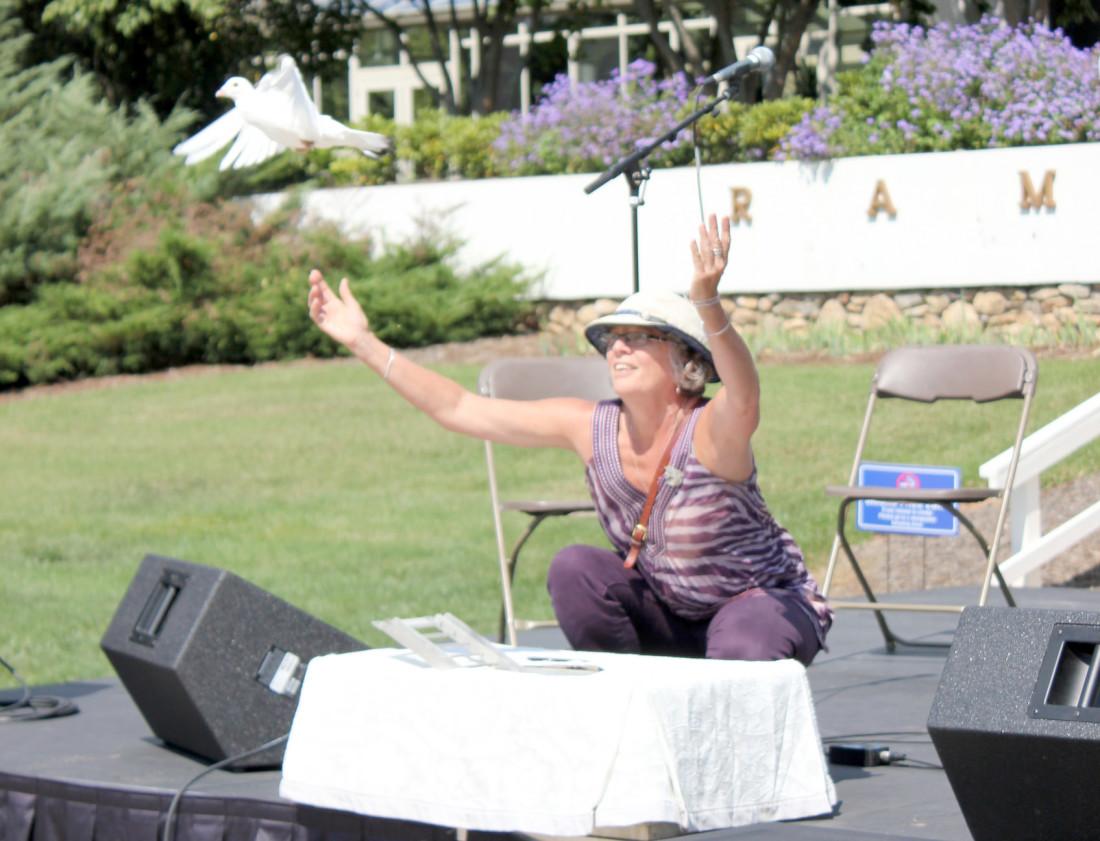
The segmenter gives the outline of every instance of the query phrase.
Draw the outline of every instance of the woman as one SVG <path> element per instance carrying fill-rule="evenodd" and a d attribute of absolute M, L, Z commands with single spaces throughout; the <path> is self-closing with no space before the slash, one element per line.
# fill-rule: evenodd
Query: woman
<path fill-rule="evenodd" d="M 638 293 L 625 300 L 615 312 L 588 325 L 585 335 L 607 359 L 611 382 L 619 400 L 594 403 L 577 399 L 510 401 L 485 398 L 397 354 L 374 335 L 345 278 L 336 295 L 316 270 L 310 273 L 309 312 L 319 327 L 383 377 L 402 397 L 449 430 L 516 446 L 566 448 L 581 457 L 598 516 L 614 550 L 572 545 L 556 555 L 547 582 L 556 615 L 569 642 L 576 649 L 756 660 L 795 658 L 808 665 L 822 645 L 832 617 L 793 539 L 770 515 L 759 492 L 750 441 L 759 421 L 759 382 L 750 351 L 733 328 L 720 303 L 717 288 L 728 259 L 730 222 L 711 216 L 690 246 L 694 270 L 688 299 L 668 293 Z M 707 380 L 722 382 L 711 400 L 701 398 Z"/>

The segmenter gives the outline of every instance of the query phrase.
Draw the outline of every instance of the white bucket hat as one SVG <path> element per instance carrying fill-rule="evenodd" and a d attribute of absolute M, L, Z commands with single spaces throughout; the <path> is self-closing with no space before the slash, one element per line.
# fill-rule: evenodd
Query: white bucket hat
<path fill-rule="evenodd" d="M 624 299 L 614 312 L 596 319 L 587 325 L 585 332 L 587 340 L 603 354 L 606 334 L 614 327 L 631 326 L 652 328 L 669 334 L 702 357 L 708 367 L 708 380 L 714 382 L 718 380 L 703 323 L 693 304 L 683 295 L 666 291 L 640 291 Z"/>

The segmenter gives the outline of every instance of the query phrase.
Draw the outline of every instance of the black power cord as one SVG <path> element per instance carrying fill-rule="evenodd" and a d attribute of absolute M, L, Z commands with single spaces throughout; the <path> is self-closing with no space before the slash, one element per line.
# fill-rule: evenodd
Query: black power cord
<path fill-rule="evenodd" d="M 183 797 L 187 789 L 212 772 L 225 768 L 245 759 L 273 748 L 287 741 L 289 732 L 257 747 L 219 761 L 211 765 L 185 783 L 175 794 L 170 804 L 166 815 L 163 841 L 173 841 L 176 815 Z"/>
<path fill-rule="evenodd" d="M 32 695 L 29 687 L 26 682 L 10 663 L 0 656 L 0 663 L 20 685 L 22 695 L 17 700 L 9 702 L 0 702 L 0 724 L 31 721 L 71 715 L 77 713 L 79 709 L 76 704 L 69 700 L 58 696 Z"/>

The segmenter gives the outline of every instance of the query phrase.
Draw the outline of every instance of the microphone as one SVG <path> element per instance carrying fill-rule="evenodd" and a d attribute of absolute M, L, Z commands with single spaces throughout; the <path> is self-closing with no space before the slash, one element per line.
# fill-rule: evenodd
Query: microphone
<path fill-rule="evenodd" d="M 762 45 L 754 48 L 746 58 L 725 67 L 705 79 L 702 84 L 717 83 L 734 79 L 753 72 L 764 73 L 771 69 L 775 62 L 775 58 L 772 50 Z"/>

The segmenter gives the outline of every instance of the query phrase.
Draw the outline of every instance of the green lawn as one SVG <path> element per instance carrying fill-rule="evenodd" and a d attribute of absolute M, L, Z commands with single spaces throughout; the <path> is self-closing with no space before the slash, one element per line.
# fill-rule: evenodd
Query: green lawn
<path fill-rule="evenodd" d="M 409 409 L 374 377 L 354 363 L 285 365 L 124 382 L 106 387 L 41 393 L 0 403 L 0 470 L 1 654 L 35 684 L 111 674 L 97 644 L 144 553 L 152 552 L 228 569 L 320 618 L 373 643 L 382 640 L 370 626 L 371 619 L 451 611 L 487 633 L 496 629 L 498 589 L 482 444 L 443 432 Z M 824 566 L 836 507 L 820 489 L 846 479 L 871 371 L 869 364 L 762 365 L 764 390 L 763 425 L 755 440 L 762 485 L 772 509 L 802 543 L 814 569 Z M 980 484 L 976 467 L 1009 443 L 1008 422 L 981 425 L 971 416 L 945 426 L 942 406 L 922 407 L 908 434 L 873 443 L 869 458 L 919 460 L 920 444 L 936 438 L 949 450 L 937 463 L 961 465 L 970 484 Z M 601 541 L 593 520 L 545 525 L 527 550 L 517 585 L 518 610 L 524 616 L 549 616 L 542 580 L 551 553 L 566 541 Z M 1043 360 L 1033 429 L 1100 389 L 1100 360 Z M 503 484 L 583 496 L 580 463 L 562 452 L 513 451 L 502 457 Z M 1050 483 L 1100 469 L 1100 444 L 1093 444 L 1050 474 Z M 441 369 L 469 385 L 476 380 L 477 368 L 466 366 Z"/>

